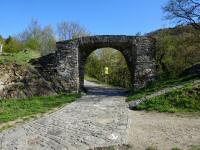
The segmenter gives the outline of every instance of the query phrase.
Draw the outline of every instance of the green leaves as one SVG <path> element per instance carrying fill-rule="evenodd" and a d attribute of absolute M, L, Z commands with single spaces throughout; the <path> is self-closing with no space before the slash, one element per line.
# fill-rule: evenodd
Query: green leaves
<path fill-rule="evenodd" d="M 107 82 L 107 83 L 115 86 L 119 86 L 129 88 L 130 84 L 131 84 L 130 77 L 130 73 L 123 55 L 122 56 L 121 52 L 111 48 L 103 48 L 94 52 L 87 58 L 87 62 L 85 66 L 85 71 L 86 75 L 94 78 L 102 82 Z M 105 73 L 105 67 L 108 67 L 109 69 L 109 73 L 107 76 Z"/>
<path fill-rule="evenodd" d="M 11 37 L 7 38 L 3 47 L 3 51 L 6 52 L 15 53 L 21 51 L 23 48 L 23 44 L 18 40 L 10 36 Z"/>

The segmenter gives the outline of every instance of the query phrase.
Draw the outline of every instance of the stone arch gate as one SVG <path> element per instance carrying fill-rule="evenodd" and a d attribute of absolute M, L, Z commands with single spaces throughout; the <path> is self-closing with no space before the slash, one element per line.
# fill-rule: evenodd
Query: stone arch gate
<path fill-rule="evenodd" d="M 77 92 L 84 88 L 84 66 L 86 62 L 87 57 L 95 50 L 99 48 L 109 47 L 120 51 L 123 55 L 126 61 L 131 74 L 131 81 L 134 88 L 140 88 L 145 86 L 149 81 L 153 79 L 155 69 L 154 54 L 154 50 L 155 40 L 149 37 L 116 35 L 103 35 L 99 36 L 91 36 L 79 38 L 72 40 L 57 42 L 57 52 L 53 53 L 33 61 L 32 62 L 39 71 L 44 78 L 53 86 L 56 92 L 76 91 Z"/>

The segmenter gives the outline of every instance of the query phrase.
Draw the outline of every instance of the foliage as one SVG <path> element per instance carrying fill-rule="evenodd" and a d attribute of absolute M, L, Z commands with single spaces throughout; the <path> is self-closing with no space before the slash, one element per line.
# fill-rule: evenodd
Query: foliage
<path fill-rule="evenodd" d="M 182 89 L 172 91 L 174 92 L 167 93 L 163 95 L 156 97 L 146 101 L 138 106 L 137 109 L 140 110 L 155 110 L 161 112 L 200 112 L 200 85 L 196 86 L 191 85 L 193 84 L 188 84 Z"/>
<path fill-rule="evenodd" d="M 172 20 L 176 20 L 179 23 L 188 24 L 188 23 L 192 25 L 195 29 L 200 30 L 200 23 L 199 25 L 200 19 L 200 4 L 199 0 L 169 0 L 168 4 L 164 7 L 163 8 L 163 9 L 166 14 L 166 19 Z"/>
<path fill-rule="evenodd" d="M 32 50 L 39 50 L 40 48 L 39 42 L 38 39 L 34 38 L 29 38 L 29 40 L 28 38 L 24 44 L 24 47 Z"/>
<path fill-rule="evenodd" d="M 55 51 L 56 47 L 55 33 L 54 32 L 52 27 L 51 26 L 47 26 L 43 29 L 41 37 L 41 50 L 42 54 L 41 52 L 42 55 L 46 55 Z"/>
<path fill-rule="evenodd" d="M 0 34 L 0 44 L 4 44 L 5 42 L 2 36 Z"/>
<path fill-rule="evenodd" d="M 24 48 L 27 49 L 36 50 L 40 52 L 42 54 L 40 55 L 45 55 L 54 51 L 56 43 L 55 36 L 54 32 L 51 26 L 47 26 L 43 28 L 42 29 L 40 25 L 37 20 L 32 20 L 30 24 L 18 37 L 23 44 L 24 44 Z"/>
<path fill-rule="evenodd" d="M 0 123 L 2 123 L 18 119 L 19 118 L 21 118 L 33 115 L 40 113 L 44 113 L 54 108 L 63 106 L 64 104 L 69 103 L 75 101 L 77 97 L 80 97 L 80 95 L 75 94 L 63 95 L 65 94 L 62 95 L 52 96 L 34 97 L 29 99 L 17 100 L 4 100 L 0 101 Z"/>
<path fill-rule="evenodd" d="M 30 50 L 26 52 L 21 51 L 17 53 L 14 53 L 3 56 L 4 55 L 0 56 L 0 64 L 5 63 L 3 64 L 8 63 L 14 63 L 23 64 L 27 64 L 30 60 L 34 58 L 38 58 L 40 55 L 38 51 L 32 51 Z"/>
<path fill-rule="evenodd" d="M 157 74 L 158 78 L 164 79 L 175 78 L 179 76 L 179 75 L 184 69 L 189 67 L 199 62 L 200 62 L 200 32 L 196 31 L 190 26 L 178 26 L 178 27 L 170 29 L 165 29 L 156 31 L 149 34 L 150 35 L 156 39 L 156 56 L 157 70 Z"/>
<path fill-rule="evenodd" d="M 126 62 L 121 52 L 115 50 L 111 48 L 102 48 L 104 49 L 100 49 L 94 52 L 88 57 L 87 62 L 85 66 L 85 70 L 86 74 L 90 77 L 92 77 L 100 81 L 101 82 L 105 82 L 111 85 L 125 87 L 130 87 L 130 73 L 127 66 Z M 107 76 L 105 73 L 105 67 L 108 67 L 109 69 L 109 73 Z"/>
<path fill-rule="evenodd" d="M 4 44 L 6 45 L 3 46 L 3 50 L 4 52 L 15 53 L 20 51 L 21 49 L 22 51 L 23 46 L 21 42 L 18 40 L 10 36 L 5 40 Z"/>

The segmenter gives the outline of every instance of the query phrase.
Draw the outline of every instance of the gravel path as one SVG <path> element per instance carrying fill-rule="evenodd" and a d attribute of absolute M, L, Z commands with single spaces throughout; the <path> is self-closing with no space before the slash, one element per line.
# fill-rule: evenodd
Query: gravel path
<path fill-rule="evenodd" d="M 70 104 L 66 106 L 60 110 L 52 114 L 42 118 L 18 127 L 13 129 L 8 130 L 0 133 L 0 149 L 3 150 L 70 150 L 82 150 L 97 147 L 126 144 L 127 142 L 128 111 L 128 106 L 125 102 L 125 93 L 122 89 L 112 88 L 107 88 L 95 85 L 97 84 L 87 82 L 88 94 L 77 101 Z"/>
<path fill-rule="evenodd" d="M 129 111 L 129 118 L 131 122 L 130 127 L 128 131 L 128 139 L 129 139 L 128 143 L 132 146 L 131 150 L 144 150 L 149 147 L 153 147 L 158 149 L 159 150 L 172 150 L 172 148 L 181 148 L 181 150 L 199 150 L 200 148 L 200 117 L 198 116 L 188 116 L 184 115 L 178 116 L 176 114 L 158 113 L 154 112 L 136 111 Z M 198 146 L 199 149 L 192 149 L 192 145 L 194 146 Z"/>

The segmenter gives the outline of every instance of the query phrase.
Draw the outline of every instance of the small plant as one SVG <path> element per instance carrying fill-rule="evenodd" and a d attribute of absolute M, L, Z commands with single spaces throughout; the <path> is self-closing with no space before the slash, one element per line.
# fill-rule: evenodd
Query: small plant
<path fill-rule="evenodd" d="M 172 150 L 182 150 L 180 148 L 174 147 L 176 148 L 172 148 Z"/>
<path fill-rule="evenodd" d="M 151 146 L 147 148 L 145 149 L 147 150 L 157 150 L 157 148 Z"/>
<path fill-rule="evenodd" d="M 200 150 L 200 145 L 198 146 L 192 145 L 191 148 L 191 150 Z"/>

